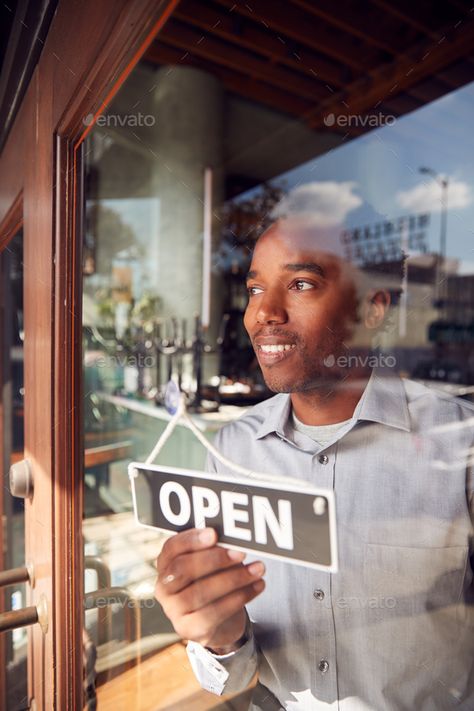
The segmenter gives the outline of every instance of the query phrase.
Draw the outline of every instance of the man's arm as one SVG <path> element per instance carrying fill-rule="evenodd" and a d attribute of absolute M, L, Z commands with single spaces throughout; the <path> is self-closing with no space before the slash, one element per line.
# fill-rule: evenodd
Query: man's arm
<path fill-rule="evenodd" d="M 214 529 L 188 529 L 172 536 L 165 542 L 157 561 L 158 574 L 155 595 L 179 637 L 195 642 L 193 661 L 198 657 L 199 663 L 193 666 L 203 687 L 218 694 L 246 687 L 245 681 L 252 678 L 254 671 L 247 663 L 254 658 L 253 640 L 244 643 L 240 649 L 227 655 L 214 655 L 208 649 L 223 651 L 237 648 L 247 627 L 247 614 L 245 606 L 264 590 L 265 584 L 262 578 L 265 568 L 260 561 L 244 565 L 245 553 L 217 546 L 217 535 Z M 211 673 L 211 682 L 205 671 Z M 235 655 L 232 665 L 228 661 Z M 225 664 L 229 664 L 229 672 L 225 668 Z M 247 671 L 244 675 L 242 667 Z M 240 658 L 241 664 L 236 663 Z"/>

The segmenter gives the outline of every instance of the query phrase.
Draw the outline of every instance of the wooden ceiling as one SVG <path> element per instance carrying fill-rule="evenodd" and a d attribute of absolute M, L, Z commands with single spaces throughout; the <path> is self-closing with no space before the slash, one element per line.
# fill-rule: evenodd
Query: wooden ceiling
<path fill-rule="evenodd" d="M 191 65 L 209 71 L 220 79 L 228 91 L 291 116 L 298 116 L 312 129 L 325 128 L 324 119 L 329 115 L 370 115 L 379 112 L 397 117 L 416 109 L 469 82 L 474 80 L 474 13 L 469 0 L 451 0 L 438 4 L 424 0 L 413 2 L 407 0 L 364 0 L 356 3 L 350 0 L 261 0 L 183 0 L 145 56 L 144 60 L 155 65 Z M 330 130 L 357 135 L 368 129 L 337 127 Z"/>

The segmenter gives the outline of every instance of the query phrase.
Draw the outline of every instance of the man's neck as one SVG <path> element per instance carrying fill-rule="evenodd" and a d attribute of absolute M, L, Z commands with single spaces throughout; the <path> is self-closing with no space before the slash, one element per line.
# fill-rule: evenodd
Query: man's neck
<path fill-rule="evenodd" d="M 332 382 L 326 386 L 308 391 L 290 393 L 294 415 L 304 424 L 317 426 L 337 423 L 351 418 L 370 378 L 371 370 L 362 372 L 352 373 L 343 380 Z"/>

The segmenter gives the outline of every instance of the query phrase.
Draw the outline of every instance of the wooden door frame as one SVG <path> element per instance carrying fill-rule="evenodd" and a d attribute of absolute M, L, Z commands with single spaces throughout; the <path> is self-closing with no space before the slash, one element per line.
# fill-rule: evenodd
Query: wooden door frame
<path fill-rule="evenodd" d="M 83 542 L 82 537 L 82 418 L 81 229 L 80 218 L 82 211 L 80 147 L 92 126 L 85 128 L 82 118 L 90 114 L 98 115 L 107 106 L 180 0 L 82 0 L 60 0 L 40 59 L 0 158 L 0 246 L 7 238 L 8 222 L 18 198 L 23 194 L 25 254 L 25 356 L 25 454 L 33 463 L 35 495 L 26 505 L 26 542 L 30 560 L 35 563 L 36 579 L 28 604 L 36 604 L 44 594 L 49 608 L 49 630 L 44 636 L 38 624 L 29 629 L 29 694 L 35 698 L 37 711 L 82 709 Z"/>

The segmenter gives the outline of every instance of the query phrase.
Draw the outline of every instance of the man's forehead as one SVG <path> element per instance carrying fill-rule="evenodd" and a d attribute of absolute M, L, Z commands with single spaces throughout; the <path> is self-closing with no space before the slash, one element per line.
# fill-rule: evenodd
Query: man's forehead
<path fill-rule="evenodd" d="M 335 253 L 322 241 L 318 240 L 317 236 L 295 231 L 290 232 L 276 228 L 272 228 L 259 238 L 253 253 L 252 268 L 259 264 L 276 266 L 282 270 L 288 269 L 293 270 L 295 265 L 306 265 L 317 264 L 330 266 L 341 265 L 345 260 L 339 255 Z"/>
<path fill-rule="evenodd" d="M 320 257 L 337 258 L 344 262 L 344 254 L 340 239 L 340 235 L 332 230 L 317 229 L 305 220 L 293 218 L 280 220 L 273 225 L 259 238 L 254 251 L 255 256 L 265 252 L 265 259 L 273 253 L 276 257 L 281 254 L 282 261 L 303 261 L 316 256 Z"/>

